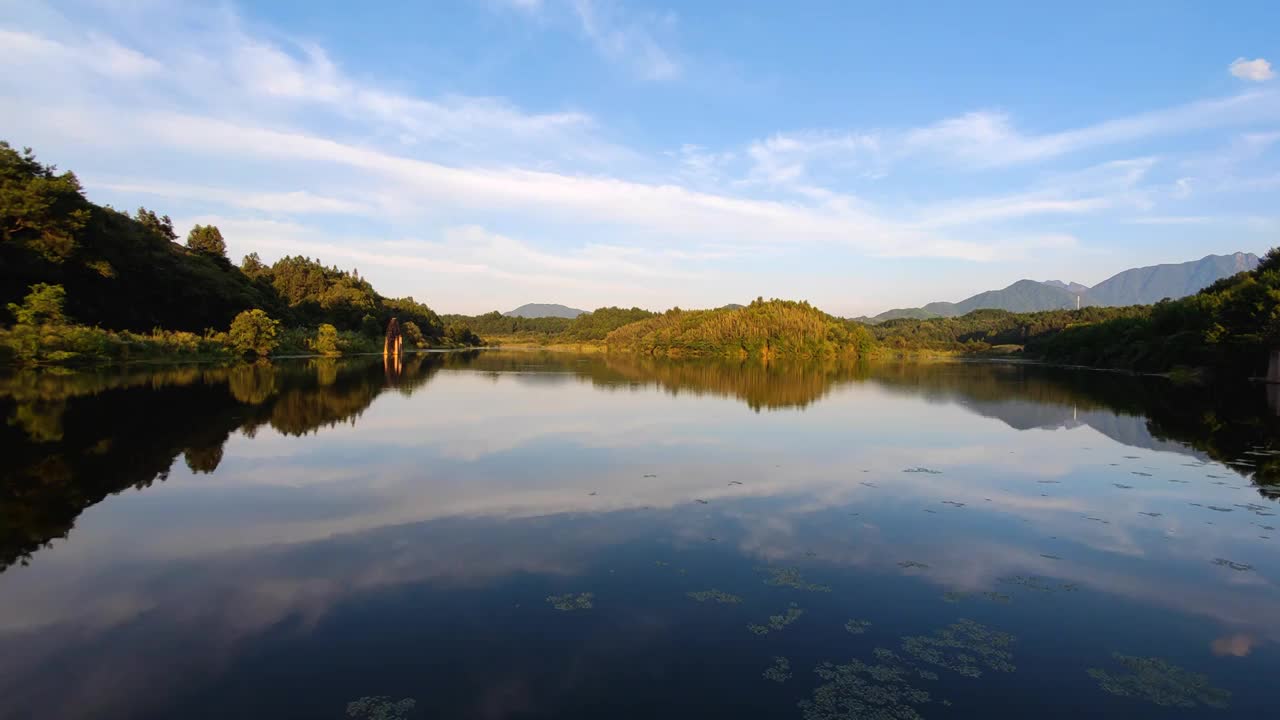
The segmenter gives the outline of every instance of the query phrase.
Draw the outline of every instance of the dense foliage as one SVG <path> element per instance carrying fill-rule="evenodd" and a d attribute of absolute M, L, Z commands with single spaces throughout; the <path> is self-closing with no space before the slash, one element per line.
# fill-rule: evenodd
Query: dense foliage
<path fill-rule="evenodd" d="M 870 328 L 884 349 L 902 351 L 985 351 L 997 346 L 1017 346 L 1032 345 L 1060 332 L 1069 326 L 1144 315 L 1148 311 L 1142 307 L 1116 308 L 1088 307 L 1079 310 L 1055 310 L 1027 313 L 1019 313 L 990 309 L 976 310 L 961 316 L 924 319 L 902 318 L 886 321 Z"/>
<path fill-rule="evenodd" d="M 873 339 L 868 329 L 859 323 L 839 319 L 822 312 L 805 302 L 758 299 L 746 307 L 686 311 L 676 308 L 654 317 L 626 325 L 608 334 L 606 342 L 610 348 L 665 355 L 716 355 L 769 358 L 782 356 L 808 358 L 847 352 L 864 352 L 872 348 Z"/>

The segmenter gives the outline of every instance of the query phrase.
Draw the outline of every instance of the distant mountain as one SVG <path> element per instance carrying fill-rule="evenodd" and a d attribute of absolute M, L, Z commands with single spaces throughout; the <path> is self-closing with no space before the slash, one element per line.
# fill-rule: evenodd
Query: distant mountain
<path fill-rule="evenodd" d="M 1253 269 L 1259 264 L 1259 258 L 1255 254 L 1238 252 L 1231 255 L 1209 255 L 1199 260 L 1178 264 L 1164 264 L 1127 270 L 1117 274 L 1090 289 L 1087 294 L 1098 305 L 1118 306 L 1155 303 L 1166 297 L 1175 299 L 1195 293 L 1220 279 Z"/>
<path fill-rule="evenodd" d="M 982 292 L 958 303 L 938 302 L 928 304 L 921 310 L 935 316 L 949 317 L 963 315 L 974 310 L 991 308 L 1007 310 L 1013 312 L 1030 312 L 1042 310 L 1072 308 L 1076 307 L 1076 294 L 1062 288 L 1031 280 L 1020 280 L 1001 290 Z"/>
<path fill-rule="evenodd" d="M 551 304 L 529 303 L 512 310 L 501 314 L 505 316 L 514 317 L 534 318 L 549 317 L 556 317 L 572 319 L 584 314 L 586 311 L 557 304 Z"/>
<path fill-rule="evenodd" d="M 957 303 L 943 302 L 930 303 L 921 308 L 903 308 L 893 309 L 869 318 L 857 318 L 865 322 L 876 323 L 904 317 L 922 319 L 959 316 L 978 309 L 999 309 L 1015 312 L 1030 312 L 1087 306 L 1119 306 L 1153 304 L 1166 297 L 1178 298 L 1193 294 L 1222 278 L 1255 268 L 1260 260 L 1255 254 L 1238 252 L 1231 255 L 1211 255 L 1199 260 L 1178 264 L 1165 264 L 1125 270 L 1091 288 L 1077 282 L 1020 280 L 1001 290 L 983 292 Z"/>
<path fill-rule="evenodd" d="M 1074 282 L 1066 283 L 1056 280 L 1043 281 L 1045 285 L 1058 288 L 1063 289 L 1076 294 L 1083 294 L 1089 291 L 1089 286 Z"/>

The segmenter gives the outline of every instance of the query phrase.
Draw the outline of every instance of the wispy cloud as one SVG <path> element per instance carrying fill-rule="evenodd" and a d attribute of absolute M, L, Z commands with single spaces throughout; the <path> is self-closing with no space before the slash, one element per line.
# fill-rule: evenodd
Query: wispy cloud
<path fill-rule="evenodd" d="M 616 4 L 596 0 L 573 0 L 573 8 L 583 33 L 604 57 L 631 67 L 643 77 L 652 80 L 668 80 L 680 76 L 682 66 L 657 39 L 659 31 L 668 30 L 675 22 L 673 15 L 637 17 L 626 13 Z"/>

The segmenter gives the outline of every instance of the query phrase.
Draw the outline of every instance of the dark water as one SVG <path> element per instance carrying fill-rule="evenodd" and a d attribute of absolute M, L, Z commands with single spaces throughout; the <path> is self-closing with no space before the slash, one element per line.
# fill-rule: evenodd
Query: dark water
<path fill-rule="evenodd" d="M 808 365 L 770 367 L 497 351 L 409 357 L 398 370 L 370 360 L 284 362 L 272 366 L 10 376 L 0 383 L 0 718 L 972 718 L 1258 718 L 1272 715 L 1280 657 L 1280 427 L 1262 388 L 1181 389 L 1160 381 L 1004 364 Z"/>

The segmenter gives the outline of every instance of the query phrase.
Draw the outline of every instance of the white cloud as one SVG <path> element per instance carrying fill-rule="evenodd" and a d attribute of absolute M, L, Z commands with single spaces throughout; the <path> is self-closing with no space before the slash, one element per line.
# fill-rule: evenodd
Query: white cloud
<path fill-rule="evenodd" d="M 1233 61 L 1229 66 L 1229 70 L 1232 75 L 1238 78 L 1258 82 L 1270 80 L 1274 75 L 1271 65 L 1267 60 L 1260 58 L 1250 60 L 1240 57 Z"/>

